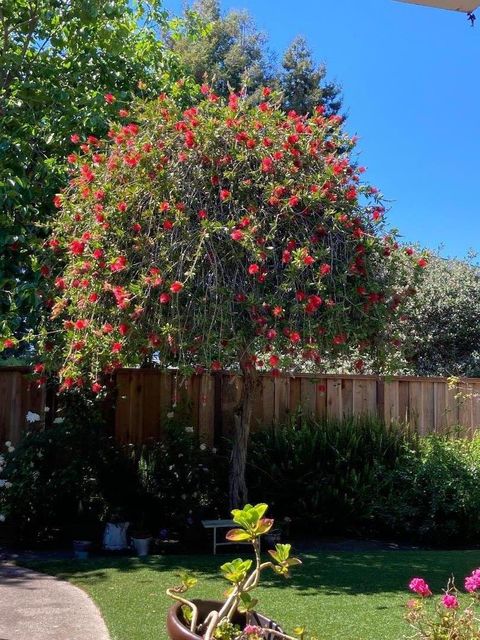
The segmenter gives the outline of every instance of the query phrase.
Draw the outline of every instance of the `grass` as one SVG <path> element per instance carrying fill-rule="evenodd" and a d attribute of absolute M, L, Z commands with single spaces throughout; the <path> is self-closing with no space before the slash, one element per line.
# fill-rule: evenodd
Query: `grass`
<path fill-rule="evenodd" d="M 439 594 L 453 572 L 460 587 L 464 577 L 480 564 L 480 551 L 393 551 L 369 553 L 327 553 L 303 554 L 303 567 L 297 568 L 289 582 L 269 575 L 257 592 L 260 603 L 258 609 L 280 623 L 287 631 L 299 624 L 304 624 L 322 640 L 396 640 L 410 634 L 410 630 L 403 620 L 405 602 L 408 597 L 406 586 L 412 576 L 425 577 L 434 591 Z M 218 565 L 230 557 L 221 555 L 215 558 L 210 556 L 170 556 L 149 558 L 144 561 L 126 558 L 95 559 L 84 561 L 69 561 L 29 562 L 30 567 L 68 580 L 86 591 L 98 605 L 114 640 L 165 640 L 165 613 L 170 603 L 165 593 L 166 588 L 177 583 L 176 573 L 183 568 L 193 569 L 200 581 L 193 590 L 195 597 L 220 598 L 226 585 L 217 572 Z"/>

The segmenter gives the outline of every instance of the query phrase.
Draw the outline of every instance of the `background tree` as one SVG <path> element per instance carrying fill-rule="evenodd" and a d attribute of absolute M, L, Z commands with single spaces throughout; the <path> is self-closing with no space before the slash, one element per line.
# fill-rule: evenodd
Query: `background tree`
<path fill-rule="evenodd" d="M 377 190 L 361 183 L 362 169 L 351 163 L 354 142 L 343 132 L 339 116 L 324 117 L 322 107 L 309 119 L 284 113 L 265 88 L 263 102 L 256 107 L 232 93 L 227 103 L 204 86 L 205 100 L 185 111 L 178 100 L 165 97 L 139 107 L 133 118 L 111 126 L 108 142 L 90 141 L 76 159 L 70 189 L 54 198 L 59 212 L 50 246 L 52 259 L 43 271 L 54 274 L 55 299 L 50 320 L 43 332 L 44 361 L 35 368 L 43 376 L 44 369 L 59 371 L 63 389 L 90 385 L 95 393 L 102 390 L 104 377 L 120 366 L 137 366 L 148 362 L 177 367 L 184 373 L 226 369 L 240 373 L 241 397 L 236 413 L 230 494 L 233 505 L 246 500 L 245 457 L 258 370 L 321 370 L 324 363 L 345 362 L 359 351 L 375 355 L 377 368 L 384 366 L 385 347 L 394 339 L 397 317 L 410 290 L 408 257 L 391 235 L 379 236 L 383 210 Z M 423 258 L 415 258 L 415 274 L 425 265 Z"/>
<path fill-rule="evenodd" d="M 256 26 L 251 16 L 245 11 L 229 11 L 226 15 L 221 14 L 220 0 L 198 0 L 185 12 L 184 21 L 193 25 L 208 25 L 205 35 L 192 43 L 190 38 L 176 36 L 170 39 L 172 50 L 176 52 L 189 72 L 200 85 L 206 78 L 219 94 L 228 97 L 229 91 L 245 87 L 253 100 L 261 100 L 261 88 L 267 84 L 283 91 L 282 107 L 287 111 L 293 109 L 302 114 L 311 113 L 318 104 L 324 105 L 328 115 L 339 113 L 341 108 L 340 90 L 337 85 L 326 80 L 326 66 L 315 64 L 312 53 L 303 37 L 296 38 L 285 53 L 281 65 L 275 64 L 273 55 L 268 48 L 268 38 Z"/>
<path fill-rule="evenodd" d="M 420 375 L 432 375 L 447 376 L 454 375 L 480 377 L 480 269 L 473 256 L 465 260 L 449 259 L 433 256 L 424 274 L 424 278 L 418 284 L 418 294 L 412 301 L 406 324 L 407 343 L 411 370 Z"/>
<path fill-rule="evenodd" d="M 325 105 L 326 115 L 338 114 L 342 105 L 339 86 L 334 83 L 326 81 L 327 70 L 324 64 L 315 64 L 312 54 L 305 39 L 299 36 L 292 43 L 285 52 L 282 61 L 282 70 L 279 75 L 279 83 L 283 96 L 282 106 L 286 111 L 293 110 L 301 114 L 311 113 L 317 104 Z"/>
<path fill-rule="evenodd" d="M 102 136 L 106 133 L 109 120 L 132 94 L 154 95 L 165 88 L 171 89 L 175 80 L 182 77 L 182 70 L 172 53 L 165 49 L 157 34 L 167 21 L 159 0 L 131 2 L 127 0 L 3 0 L 0 4 L 0 176 L 0 336 L 20 336 L 36 325 L 41 303 L 39 253 L 53 209 L 52 196 L 66 179 L 64 157 L 75 149 L 69 136 L 91 134 Z M 115 92 L 116 104 L 104 99 L 104 95 Z M 14 352 L 8 349 L 3 355 L 8 356 Z M 188 91 L 188 86 L 178 90 Z"/>

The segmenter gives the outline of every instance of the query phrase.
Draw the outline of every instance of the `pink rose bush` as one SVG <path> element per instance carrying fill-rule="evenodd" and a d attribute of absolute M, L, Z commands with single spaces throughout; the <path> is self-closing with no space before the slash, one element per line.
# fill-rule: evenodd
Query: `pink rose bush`
<path fill-rule="evenodd" d="M 423 578 L 415 577 L 409 582 L 409 589 L 418 597 L 409 599 L 406 604 L 407 610 L 406 619 L 415 631 L 415 637 L 424 640 L 471 640 L 480 638 L 480 618 L 476 616 L 475 608 L 480 600 L 480 568 L 475 570 L 465 578 L 464 585 L 466 591 L 470 596 L 466 605 L 462 605 L 460 594 L 455 586 L 453 578 L 449 580 L 446 590 L 441 598 L 429 605 L 428 601 L 433 595 L 429 586 Z"/>

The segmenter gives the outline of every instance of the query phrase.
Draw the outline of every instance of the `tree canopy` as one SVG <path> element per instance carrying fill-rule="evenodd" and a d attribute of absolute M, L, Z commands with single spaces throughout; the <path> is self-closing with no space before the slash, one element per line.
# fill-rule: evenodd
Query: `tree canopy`
<path fill-rule="evenodd" d="M 108 128 L 108 121 L 116 112 L 123 99 L 131 100 L 132 94 L 152 96 L 165 89 L 171 90 L 175 81 L 183 78 L 183 72 L 174 55 L 164 47 L 157 34 L 167 24 L 167 14 L 162 10 L 160 1 L 97 0 L 4 0 L 0 5 L 0 155 L 0 336 L 22 335 L 36 326 L 41 298 L 40 251 L 53 210 L 52 197 L 65 180 L 65 156 L 73 150 L 70 134 L 103 136 Z M 185 86 L 177 86 L 176 91 L 187 93 L 192 83 L 187 81 Z M 103 97 L 113 92 L 116 98 L 115 104 Z"/>
<path fill-rule="evenodd" d="M 80 150 L 70 158 L 72 169 L 71 186 L 53 199 L 59 210 L 50 244 L 51 257 L 41 268 L 46 277 L 53 277 L 56 294 L 52 301 L 52 324 L 44 329 L 45 360 L 59 370 L 65 387 L 92 383 L 98 391 L 103 376 L 121 365 L 135 366 L 151 360 L 189 370 L 232 368 L 298 369 L 299 365 L 318 370 L 325 363 L 363 352 L 379 352 L 394 339 L 396 320 L 411 289 L 408 265 L 411 258 L 400 248 L 391 234 L 379 235 L 384 210 L 377 190 L 361 182 L 362 169 L 351 160 L 355 142 L 342 130 L 340 116 L 325 116 L 321 105 L 310 118 L 284 112 L 267 87 L 262 104 L 255 106 L 233 92 L 226 103 L 207 87 L 203 87 L 204 100 L 185 110 L 179 101 L 163 95 L 156 101 L 143 103 L 134 113 L 111 125 L 107 141 L 80 139 Z M 415 257 L 417 272 L 425 265 L 422 257 Z"/>

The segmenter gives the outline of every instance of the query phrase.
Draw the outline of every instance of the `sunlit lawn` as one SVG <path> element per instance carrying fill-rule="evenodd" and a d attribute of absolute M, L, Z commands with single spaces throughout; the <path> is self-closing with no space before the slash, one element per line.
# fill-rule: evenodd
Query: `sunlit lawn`
<path fill-rule="evenodd" d="M 435 591 L 440 592 L 453 571 L 459 585 L 463 584 L 463 577 L 480 564 L 480 551 L 392 551 L 371 553 L 319 553 L 302 555 L 303 563 L 288 582 L 270 575 L 258 592 L 260 603 L 258 609 L 280 623 L 287 631 L 300 624 L 305 625 L 320 638 L 331 640 L 388 640 L 409 635 L 411 631 L 403 621 L 404 605 L 407 598 L 406 586 L 412 576 L 425 577 Z M 125 558 L 94 559 L 86 561 L 54 561 L 29 563 L 31 567 L 69 580 L 86 591 L 98 605 L 108 626 L 113 640 L 165 640 L 165 615 L 170 602 L 164 590 L 177 582 L 176 573 L 183 568 L 193 568 L 200 581 L 194 590 L 195 597 L 220 598 L 226 584 L 218 576 L 217 567 L 230 556 L 166 556 L 149 558 L 145 561 Z"/>

